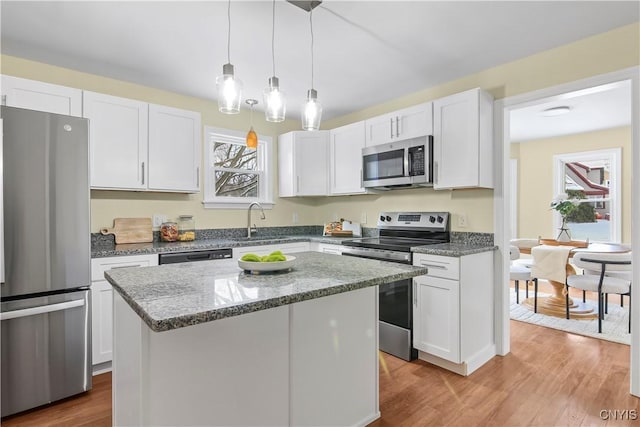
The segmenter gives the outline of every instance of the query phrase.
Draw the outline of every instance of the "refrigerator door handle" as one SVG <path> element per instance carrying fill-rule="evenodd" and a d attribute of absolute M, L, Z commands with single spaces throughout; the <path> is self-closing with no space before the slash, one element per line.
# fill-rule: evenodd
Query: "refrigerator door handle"
<path fill-rule="evenodd" d="M 46 313 L 69 309 L 72 308 L 84 306 L 85 302 L 84 298 L 79 300 L 69 301 L 61 303 L 28 308 L 0 313 L 0 321 L 24 317 Z"/>

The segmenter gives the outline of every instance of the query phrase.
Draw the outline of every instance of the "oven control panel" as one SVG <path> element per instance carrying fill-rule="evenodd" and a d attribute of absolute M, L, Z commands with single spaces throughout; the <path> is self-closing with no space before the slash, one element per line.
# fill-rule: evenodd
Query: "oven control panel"
<path fill-rule="evenodd" d="M 378 228 L 411 229 L 427 229 L 445 231 L 449 231 L 449 220 L 450 214 L 447 212 L 380 212 L 377 223 Z"/>

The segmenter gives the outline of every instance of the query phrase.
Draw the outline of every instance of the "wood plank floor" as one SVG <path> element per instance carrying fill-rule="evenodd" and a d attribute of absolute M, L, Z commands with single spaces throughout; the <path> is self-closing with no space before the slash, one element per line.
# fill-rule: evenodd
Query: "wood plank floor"
<path fill-rule="evenodd" d="M 635 410 L 640 418 L 640 400 L 629 394 L 629 346 L 570 334 L 555 330 L 519 322 L 511 321 L 512 341 L 512 352 L 504 357 L 496 357 L 469 377 L 462 377 L 421 361 L 406 362 L 383 353 L 383 362 L 380 371 L 380 401 L 382 418 L 371 424 L 372 427 L 403 426 L 624 426 L 640 426 L 640 420 L 601 420 L 600 410 Z M 111 426 L 111 374 L 104 374 L 94 377 L 94 389 L 78 397 L 2 420 L 2 426 Z"/>

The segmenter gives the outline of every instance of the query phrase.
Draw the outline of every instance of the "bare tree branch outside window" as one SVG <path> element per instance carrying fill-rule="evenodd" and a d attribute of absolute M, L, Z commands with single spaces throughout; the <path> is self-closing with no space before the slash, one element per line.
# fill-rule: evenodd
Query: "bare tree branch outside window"
<path fill-rule="evenodd" d="M 215 142 L 214 147 L 215 191 L 215 195 L 221 197 L 236 197 L 257 198 L 259 187 L 258 152 L 256 149 L 250 149 L 244 145 L 219 142 Z"/>

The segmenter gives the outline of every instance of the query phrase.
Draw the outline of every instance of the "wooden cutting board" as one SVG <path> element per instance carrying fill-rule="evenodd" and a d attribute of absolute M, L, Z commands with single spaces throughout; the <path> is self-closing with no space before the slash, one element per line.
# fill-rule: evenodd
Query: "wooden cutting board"
<path fill-rule="evenodd" d="M 153 241 L 152 224 L 151 218 L 115 218 L 113 228 L 104 228 L 100 230 L 103 235 L 113 234 L 115 237 L 115 244 L 136 243 L 144 243 Z"/>

